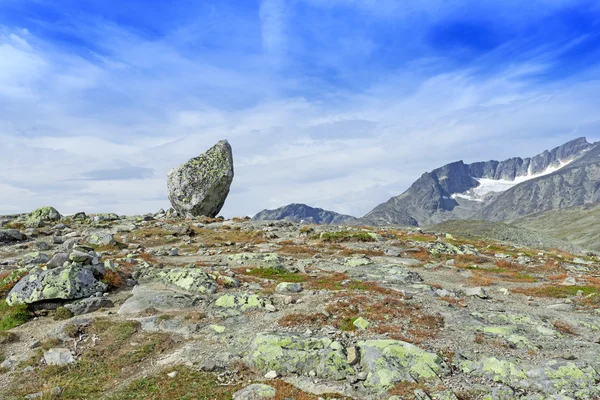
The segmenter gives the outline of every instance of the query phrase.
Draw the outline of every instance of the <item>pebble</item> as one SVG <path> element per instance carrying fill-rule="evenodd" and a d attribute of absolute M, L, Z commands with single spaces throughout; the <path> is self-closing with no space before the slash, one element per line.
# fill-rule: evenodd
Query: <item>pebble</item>
<path fill-rule="evenodd" d="M 265 380 L 266 379 L 276 379 L 278 377 L 278 373 L 276 371 L 272 370 L 268 372 L 264 375 Z"/>

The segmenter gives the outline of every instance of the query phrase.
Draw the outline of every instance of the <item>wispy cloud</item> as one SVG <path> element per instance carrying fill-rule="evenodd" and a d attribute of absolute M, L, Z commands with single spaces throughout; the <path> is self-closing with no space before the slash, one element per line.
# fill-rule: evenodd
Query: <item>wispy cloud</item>
<path fill-rule="evenodd" d="M 425 171 L 458 159 L 472 161 L 531 155 L 580 135 L 599 139 L 600 77 L 591 22 L 583 30 L 566 17 L 578 9 L 595 14 L 594 6 L 573 1 L 535 0 L 536 8 L 513 0 L 497 5 L 478 3 L 463 14 L 465 1 L 404 3 L 395 1 L 311 0 L 264 0 L 258 5 L 236 5 L 225 2 L 159 8 L 128 15 L 118 15 L 107 5 L 71 7 L 65 2 L 7 2 L 0 6 L 1 23 L 0 34 L 0 213 L 24 211 L 50 203 L 66 214 L 82 210 L 142 213 L 168 207 L 165 178 L 169 169 L 206 150 L 219 139 L 228 138 L 234 149 L 236 176 L 224 215 L 244 215 L 292 202 L 303 202 L 358 216 L 403 190 Z M 485 15 L 496 15 L 485 42 L 476 38 Z M 569 62 L 569 53 L 577 50 L 588 63 Z M 538 27 L 539 22 L 548 22 L 560 35 Z M 60 23 L 50 25 L 49 11 Z M 170 13 L 166 22 L 155 13 Z"/>

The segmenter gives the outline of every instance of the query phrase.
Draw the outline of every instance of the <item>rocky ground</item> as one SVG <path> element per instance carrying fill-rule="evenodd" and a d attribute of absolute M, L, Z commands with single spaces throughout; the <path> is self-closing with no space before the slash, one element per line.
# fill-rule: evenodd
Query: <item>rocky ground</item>
<path fill-rule="evenodd" d="M 0 295 L 7 300 L 0 302 L 0 397 L 4 399 L 258 399 L 269 398 L 282 399 L 600 399 L 600 259 L 592 254 L 575 255 L 558 250 L 541 250 L 438 233 L 388 228 L 318 226 L 240 219 L 178 219 L 167 213 L 136 217 L 120 217 L 113 214 L 63 216 L 48 207 L 26 215 L 0 217 Z"/>

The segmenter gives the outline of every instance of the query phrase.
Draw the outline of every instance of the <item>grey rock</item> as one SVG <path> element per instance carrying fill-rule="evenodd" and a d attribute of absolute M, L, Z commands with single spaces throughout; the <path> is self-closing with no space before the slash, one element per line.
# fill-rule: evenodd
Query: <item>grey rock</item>
<path fill-rule="evenodd" d="M 169 198 L 174 209 L 181 215 L 187 217 L 203 216 L 213 217 L 217 216 L 225 202 L 234 176 L 233 161 L 231 146 L 223 139 L 205 153 L 170 171 L 167 182 Z"/>
<path fill-rule="evenodd" d="M 116 242 L 113 235 L 107 232 L 100 231 L 94 232 L 89 235 L 86 241 L 91 244 L 101 246 L 105 246 L 114 245 Z"/>
<path fill-rule="evenodd" d="M 49 255 L 44 253 L 38 252 L 27 253 L 23 258 L 23 263 L 26 264 L 33 264 L 38 265 L 46 263 L 51 259 Z"/>
<path fill-rule="evenodd" d="M 282 282 L 277 285 L 275 289 L 276 293 L 297 293 L 301 292 L 303 288 L 301 283 L 296 283 Z"/>
<path fill-rule="evenodd" d="M 15 229 L 0 229 L 0 243 L 7 243 L 21 241 L 25 240 L 26 238 L 19 230 Z"/>
<path fill-rule="evenodd" d="M 478 297 L 482 299 L 486 299 L 490 297 L 489 296 L 484 288 L 480 287 L 474 287 L 470 288 L 465 288 L 464 291 L 466 296 L 471 297 Z"/>
<path fill-rule="evenodd" d="M 251 384 L 233 394 L 233 400 L 252 400 L 271 399 L 275 398 L 276 393 L 276 389 L 270 386 L 263 384 Z"/>
<path fill-rule="evenodd" d="M 80 315 L 90 313 L 98 310 L 102 308 L 110 308 L 114 307 L 114 303 L 110 300 L 104 297 L 92 297 L 83 299 L 75 303 L 67 304 L 64 307 L 71 311 L 75 315 Z"/>
<path fill-rule="evenodd" d="M 149 308 L 153 308 L 161 312 L 165 312 L 179 310 L 191 310 L 197 307 L 200 301 L 197 297 L 181 293 L 165 288 L 159 288 L 142 285 L 138 285 L 133 288 L 131 297 L 122 304 L 117 313 L 121 315 L 136 314 Z"/>
<path fill-rule="evenodd" d="M 22 303 L 29 304 L 41 301 L 61 299 L 64 300 L 77 299 L 91 296 L 98 292 L 103 292 L 108 288 L 105 284 L 96 280 L 91 272 L 83 268 L 71 266 L 69 267 L 62 267 L 43 271 L 39 270 L 32 272 L 21 279 L 8 294 L 6 300 L 9 305 L 20 304 Z"/>
<path fill-rule="evenodd" d="M 93 257 L 89 254 L 81 251 L 75 250 L 69 254 L 69 259 L 78 263 L 82 263 L 86 264 L 87 263 L 91 263 Z"/>
<path fill-rule="evenodd" d="M 61 267 L 69 260 L 69 256 L 67 253 L 61 252 L 54 254 L 54 255 L 48 262 L 46 266 L 50 269 Z"/>
<path fill-rule="evenodd" d="M 52 348 L 44 352 L 44 360 L 47 365 L 54 365 L 61 366 L 73 363 L 76 361 L 73 355 L 69 349 L 65 348 Z"/>

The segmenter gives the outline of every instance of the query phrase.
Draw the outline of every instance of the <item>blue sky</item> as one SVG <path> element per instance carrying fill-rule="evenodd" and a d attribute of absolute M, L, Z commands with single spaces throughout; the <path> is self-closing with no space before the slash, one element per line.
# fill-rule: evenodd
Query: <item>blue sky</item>
<path fill-rule="evenodd" d="M 132 214 L 168 207 L 165 179 L 167 170 L 204 151 L 221 138 L 228 138 L 234 149 L 236 177 L 223 213 L 227 216 L 251 214 L 292 202 L 302 202 L 358 216 L 405 189 L 425 171 L 455 160 L 473 161 L 533 155 L 581 135 L 592 141 L 600 139 L 600 6 L 597 2 L 561 0 L 502 1 L 428 0 L 413 2 L 382 0 L 145 1 L 3 0 L 0 4 L 0 213 L 23 212 L 41 205 L 55 205 L 62 213 L 109 211 Z"/>

